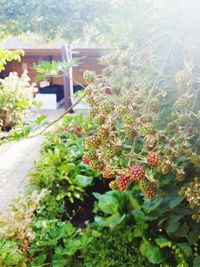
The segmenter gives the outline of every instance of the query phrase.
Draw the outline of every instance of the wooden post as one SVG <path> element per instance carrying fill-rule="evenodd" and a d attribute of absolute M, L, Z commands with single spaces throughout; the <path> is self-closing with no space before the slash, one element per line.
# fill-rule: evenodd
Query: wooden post
<path fill-rule="evenodd" d="M 73 84 L 72 73 L 72 69 L 70 69 L 68 75 L 64 76 L 63 80 L 64 90 L 64 104 L 65 110 L 69 108 L 72 104 L 73 92 Z M 62 60 L 66 62 L 71 61 L 72 57 L 72 54 L 70 49 L 65 46 L 63 46 L 62 49 Z"/>

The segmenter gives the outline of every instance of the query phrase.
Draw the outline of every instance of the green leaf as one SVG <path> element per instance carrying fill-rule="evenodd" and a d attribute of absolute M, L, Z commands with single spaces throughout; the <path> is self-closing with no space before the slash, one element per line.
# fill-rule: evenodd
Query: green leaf
<path fill-rule="evenodd" d="M 34 267 L 38 267 L 42 266 L 46 259 L 46 254 L 39 254 L 35 259 L 34 257 L 34 261 L 33 261 L 31 266 Z"/>
<path fill-rule="evenodd" d="M 181 196 L 177 196 L 173 198 L 169 203 L 169 207 L 172 209 L 177 206 L 182 202 L 183 198 Z"/>
<path fill-rule="evenodd" d="M 93 177 L 81 175 L 76 175 L 76 178 L 75 179 L 77 183 L 80 187 L 84 187 L 83 188 L 88 186 L 92 184 L 93 178 Z"/>
<path fill-rule="evenodd" d="M 72 236 L 70 235 L 74 234 L 75 230 L 75 227 L 70 223 L 66 223 L 63 225 L 64 235 L 65 236 Z"/>
<path fill-rule="evenodd" d="M 184 252 L 186 256 L 188 256 L 192 255 L 192 250 L 190 246 L 186 243 L 177 243 L 177 247 L 178 247 Z"/>
<path fill-rule="evenodd" d="M 192 231 L 188 234 L 188 240 L 190 244 L 193 244 L 197 242 L 199 238 L 199 231 L 200 230 L 196 229 Z"/>
<path fill-rule="evenodd" d="M 189 226 L 185 223 L 181 225 L 175 233 L 175 236 L 178 237 L 186 237 L 189 230 Z"/>
<path fill-rule="evenodd" d="M 144 241 L 140 246 L 140 251 L 143 256 L 147 258 L 150 262 L 154 264 L 158 264 L 164 262 L 166 260 L 167 256 L 168 255 L 164 255 L 164 254 L 160 249 L 160 248 L 151 243 Z"/>
<path fill-rule="evenodd" d="M 126 215 L 120 216 L 120 214 L 114 214 L 110 216 L 106 218 L 105 218 L 98 216 L 95 217 L 95 222 L 101 227 L 108 227 L 112 229 L 114 229 L 117 225 L 121 224 L 124 219 L 125 219 Z"/>
<path fill-rule="evenodd" d="M 131 194 L 128 194 L 128 197 L 130 202 L 132 206 L 135 210 L 140 210 L 141 208 L 140 204 L 139 203 L 135 197 Z M 125 193 L 130 193 L 128 192 L 127 192 Z"/>
<path fill-rule="evenodd" d="M 97 192 L 93 193 L 94 197 L 98 200 L 100 200 L 102 195 L 99 193 L 95 193 Z"/>
<path fill-rule="evenodd" d="M 193 262 L 193 266 L 191 267 L 199 267 L 200 265 L 200 256 L 196 256 Z"/>
<path fill-rule="evenodd" d="M 135 210 L 130 213 L 134 216 L 134 217 L 137 223 L 138 222 L 140 223 L 145 222 L 146 218 L 144 213 L 142 211 L 138 210 Z"/>
<path fill-rule="evenodd" d="M 103 195 L 102 195 L 98 203 L 98 207 L 101 208 L 99 209 L 105 213 L 110 214 L 118 213 L 118 208 L 119 204 L 118 199 L 117 200 L 114 196 L 106 194 L 105 194 Z"/>
<path fill-rule="evenodd" d="M 80 248 L 81 242 L 80 240 L 68 239 L 64 241 L 65 245 L 65 247 L 62 252 L 62 255 L 67 255 L 71 256 L 75 254 L 78 249 Z"/>
<path fill-rule="evenodd" d="M 151 200 L 145 200 L 143 206 L 143 208 L 147 210 L 148 213 L 154 210 L 161 204 L 162 200 L 162 198 L 160 197 L 156 197 L 155 199 Z"/>
<path fill-rule="evenodd" d="M 160 247 L 163 248 L 161 247 L 170 246 L 172 244 L 169 240 L 164 237 L 159 237 L 155 239 L 156 244 Z"/>
<path fill-rule="evenodd" d="M 35 121 L 37 125 L 41 124 L 41 122 L 42 122 L 48 117 L 46 116 L 48 115 L 44 114 L 40 116 L 35 119 Z"/>
<path fill-rule="evenodd" d="M 136 237 L 143 237 L 144 235 L 144 229 L 145 231 L 148 227 L 148 224 L 142 223 L 144 224 L 138 225 L 136 226 L 133 232 L 133 236 Z"/>
<path fill-rule="evenodd" d="M 167 233 L 173 233 L 179 228 L 180 224 L 180 219 L 184 216 L 180 215 L 176 215 L 172 214 L 168 220 L 167 223 L 167 230 L 166 228 Z"/>

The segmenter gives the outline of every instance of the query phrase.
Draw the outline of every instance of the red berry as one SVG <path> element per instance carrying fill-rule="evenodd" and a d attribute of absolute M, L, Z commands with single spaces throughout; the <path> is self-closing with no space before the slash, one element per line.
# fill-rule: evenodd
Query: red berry
<path fill-rule="evenodd" d="M 118 185 L 118 187 L 121 191 L 125 191 L 127 188 L 128 183 L 129 185 L 130 177 L 129 176 L 125 176 L 121 175 L 117 181 Z"/>
<path fill-rule="evenodd" d="M 147 156 L 146 158 L 147 162 L 148 165 L 152 167 L 156 167 L 161 165 L 162 161 L 162 159 L 159 153 L 155 152 L 150 152 Z"/>
<path fill-rule="evenodd" d="M 139 164 L 135 164 L 131 166 L 129 170 L 129 174 L 131 178 L 132 179 L 138 181 L 144 178 L 145 174 L 145 170 L 144 170 L 143 166 L 142 166 Z"/>

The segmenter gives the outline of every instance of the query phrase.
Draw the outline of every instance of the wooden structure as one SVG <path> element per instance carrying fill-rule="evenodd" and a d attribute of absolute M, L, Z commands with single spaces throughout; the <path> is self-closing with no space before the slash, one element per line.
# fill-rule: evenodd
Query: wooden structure
<path fill-rule="evenodd" d="M 61 77 L 55 77 L 48 79 L 51 84 L 58 84 L 64 86 L 64 94 L 65 108 L 67 109 L 71 104 L 73 100 L 73 87 L 80 84 L 85 85 L 82 75 L 85 70 L 94 70 L 98 74 L 100 74 L 102 70 L 102 65 L 98 64 L 97 58 L 106 52 L 101 49 L 92 48 L 70 49 L 65 46 L 61 48 L 49 48 L 45 49 L 43 48 L 39 48 L 23 49 L 25 54 L 22 58 L 21 62 L 13 61 L 7 64 L 3 75 L 6 76 L 11 72 L 17 72 L 20 76 L 24 70 L 28 70 L 29 76 L 32 82 L 36 74 L 35 70 L 33 68 L 34 64 L 38 64 L 42 61 L 49 61 L 53 60 L 60 61 L 64 60 L 65 61 L 71 60 L 73 58 L 81 58 L 80 64 L 72 69 L 69 73 L 69 75 L 63 78 Z"/>

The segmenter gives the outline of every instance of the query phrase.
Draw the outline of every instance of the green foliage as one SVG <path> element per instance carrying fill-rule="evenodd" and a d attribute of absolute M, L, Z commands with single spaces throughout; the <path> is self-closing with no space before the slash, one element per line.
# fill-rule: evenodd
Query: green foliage
<path fill-rule="evenodd" d="M 78 0 L 62 0 L 58 2 L 51 0 L 40 1 L 30 0 L 23 1 L 19 0 L 13 0 L 9 1 L 1 0 L 0 21 L 0 33 L 1 31 L 0 39 L 4 38 L 10 35 L 20 35 L 28 33 L 35 33 L 46 39 L 53 39 L 61 37 L 70 41 L 83 37 L 84 31 L 89 27 L 91 27 L 93 21 L 100 18 L 103 15 L 108 12 L 110 5 L 109 1 L 87 0 L 82 1 Z"/>
<path fill-rule="evenodd" d="M 35 223 L 33 220 L 34 237 L 31 243 L 32 243 L 31 247 L 29 251 L 34 258 L 33 262 L 32 262 L 31 266 L 41 266 L 45 263 L 47 263 L 47 266 L 51 266 L 53 263 L 53 266 L 72 266 L 73 259 L 72 256 L 80 249 L 81 245 L 81 241 L 74 237 L 79 234 L 76 233 L 76 229 L 70 223 L 58 221 L 60 220 L 37 220 Z"/>
<path fill-rule="evenodd" d="M 0 241 L 0 266 L 5 267 L 9 267 L 14 266 L 18 267 L 22 266 L 26 266 L 27 258 L 19 249 L 17 242 L 14 240 L 13 239 L 11 240 L 8 238 L 2 238 Z"/>
<path fill-rule="evenodd" d="M 25 55 L 23 54 L 25 53 L 21 50 L 11 51 L 0 48 L 0 72 L 4 70 L 5 68 L 5 64 L 8 62 L 10 62 L 14 60 L 20 61 L 21 60 L 21 56 Z"/>
<path fill-rule="evenodd" d="M 42 62 L 38 65 L 34 66 L 35 71 L 36 69 L 37 74 L 35 78 L 38 81 L 40 81 L 48 77 L 57 77 L 65 75 L 68 75 L 69 70 L 74 66 L 78 64 L 79 64 L 79 59 L 73 59 L 69 62 L 59 62 L 54 60 L 50 62 L 48 61 L 44 61 Z"/>
<path fill-rule="evenodd" d="M 86 231 L 85 235 L 86 234 L 92 237 L 92 239 L 88 246 L 85 246 L 82 251 L 83 264 L 79 266 L 92 267 L 105 267 L 103 266 L 110 267 L 114 266 L 122 267 L 126 266 L 131 267 L 138 267 L 145 266 L 149 267 L 154 265 L 148 262 L 140 253 L 138 245 L 137 239 L 134 238 L 133 231 L 133 226 L 125 226 L 113 231 L 106 229 L 102 231 L 95 231 L 91 232 Z M 151 247 L 148 248 L 151 249 Z"/>
<path fill-rule="evenodd" d="M 131 225 L 132 229 L 132 237 L 137 244 L 140 255 L 146 258 L 146 260 L 152 264 L 164 264 L 160 266 L 191 266 L 194 259 L 199 240 L 199 224 L 189 219 L 191 213 L 190 209 L 186 209 L 182 202 L 182 198 L 177 196 L 172 193 L 165 197 L 157 197 L 152 200 L 147 200 L 141 205 L 143 199 L 139 197 L 135 187 L 132 191 L 123 192 L 117 191 L 111 191 L 102 195 L 94 193 L 98 201 L 95 207 L 96 214 L 95 219 L 95 226 L 99 229 L 112 228 L 111 232 L 126 228 L 126 227 Z"/>
<path fill-rule="evenodd" d="M 87 166 L 82 163 L 82 155 L 85 150 L 84 143 L 85 135 L 84 133 L 90 129 L 90 125 L 86 119 L 85 121 L 80 114 L 79 116 L 67 116 L 63 119 L 62 128 L 47 135 L 45 143 L 41 153 L 41 157 L 36 161 L 34 173 L 30 174 L 31 177 L 30 182 L 39 192 L 44 188 L 51 192 L 44 199 L 45 205 L 41 203 L 41 212 L 44 216 L 45 208 L 47 213 L 46 216 L 54 217 L 55 213 L 63 211 L 64 203 L 68 213 L 73 212 L 72 204 L 77 200 L 82 201 L 85 195 L 84 188 L 91 185 L 93 183 L 93 179 L 98 176 L 94 171 L 90 170 Z"/>
<path fill-rule="evenodd" d="M 9 207 L 0 217 L 0 266 L 5 267 L 9 267 L 13 266 L 18 267 L 26 267 L 30 260 L 28 251 L 29 247 L 29 239 L 32 234 L 32 230 L 30 226 L 30 222 L 31 222 L 34 215 L 34 211 L 37 209 L 39 202 L 44 195 L 44 192 L 40 192 L 42 193 L 39 195 L 32 193 L 28 195 L 23 195 L 18 198 L 11 203 Z"/>
<path fill-rule="evenodd" d="M 129 190 L 124 192 L 117 190 L 104 193 L 97 183 L 100 179 L 94 179 L 100 175 L 92 171 L 80 161 L 85 150 L 84 145 L 85 134 L 91 131 L 91 124 L 81 116 L 65 116 L 57 130 L 48 134 L 44 143 L 40 158 L 36 164 L 36 168 L 31 179 L 32 184 L 38 192 L 45 191 L 39 199 L 39 207 L 25 200 L 26 206 L 21 205 L 21 209 L 16 209 L 17 218 L 27 218 L 24 214 L 31 215 L 28 219 L 25 229 L 32 234 L 25 234 L 21 240 L 13 229 L 19 229 L 13 220 L 8 225 L 8 229 L 11 229 L 12 237 L 4 234 L 0 242 L 1 252 L 0 257 L 4 265 L 6 260 L 12 261 L 16 260 L 13 266 L 17 265 L 17 260 L 29 262 L 29 266 L 38 267 L 43 265 L 61 267 L 69 266 L 84 267 L 124 266 L 137 267 L 143 266 L 178 267 L 198 266 L 199 256 L 198 251 L 199 233 L 199 224 L 190 219 L 191 210 L 185 207 L 185 203 L 182 197 L 178 196 L 177 191 L 171 191 L 170 180 L 162 184 L 168 192 L 166 195 L 156 197 L 152 200 L 144 200 L 142 194 L 139 194 L 137 184 Z M 85 217 L 89 210 L 93 210 L 93 214 Z M 24 223 L 22 223 L 20 232 L 24 229 Z M 106 185 L 101 180 L 102 188 Z M 25 245 L 22 251 L 22 242 Z M 93 195 L 97 201 L 94 203 Z M 176 185 L 172 184 L 175 190 Z M 23 240 L 28 240 L 28 244 Z"/>

